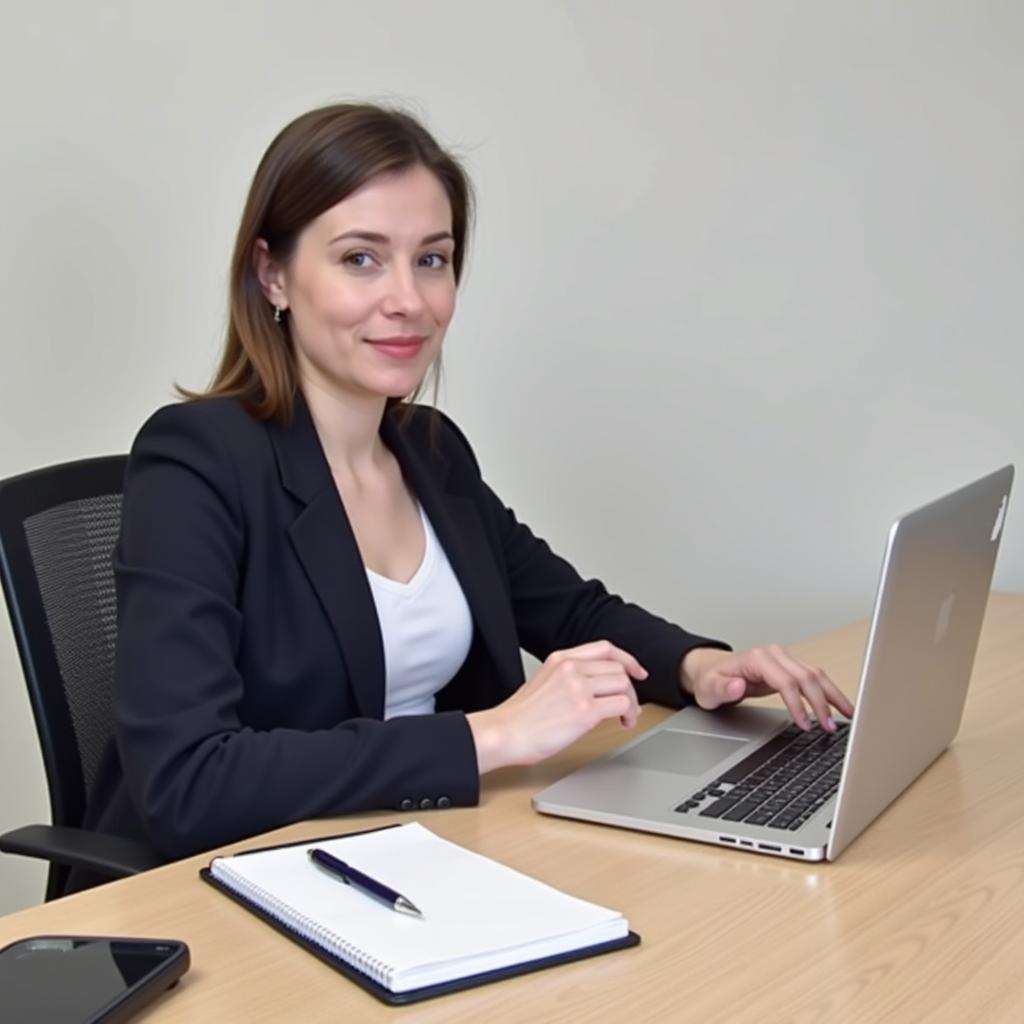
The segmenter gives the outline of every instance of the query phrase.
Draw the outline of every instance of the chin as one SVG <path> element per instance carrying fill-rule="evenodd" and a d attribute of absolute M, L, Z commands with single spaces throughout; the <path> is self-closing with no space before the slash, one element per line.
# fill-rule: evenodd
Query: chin
<path fill-rule="evenodd" d="M 425 379 L 426 374 L 420 373 L 416 374 L 389 375 L 387 380 L 377 380 L 367 388 L 381 397 L 389 399 L 404 399 L 416 392 Z"/>

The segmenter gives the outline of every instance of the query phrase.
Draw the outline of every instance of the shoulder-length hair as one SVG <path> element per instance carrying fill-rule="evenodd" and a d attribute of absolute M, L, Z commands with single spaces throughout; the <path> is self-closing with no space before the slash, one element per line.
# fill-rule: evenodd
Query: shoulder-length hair
<path fill-rule="evenodd" d="M 204 392 L 180 391 L 187 398 L 230 397 L 240 399 L 253 417 L 289 422 L 298 383 L 288 316 L 275 322 L 274 311 L 260 287 L 254 258 L 257 240 L 264 240 L 273 259 L 284 264 L 293 256 L 300 232 L 313 220 L 378 175 L 423 166 L 434 174 L 444 189 L 451 205 L 454 242 L 453 269 L 456 283 L 461 279 L 473 206 L 472 187 L 459 162 L 439 144 L 420 122 L 406 112 L 370 104 L 337 104 L 308 112 L 288 124 L 270 144 L 256 171 L 242 215 L 231 262 L 229 316 L 223 352 L 212 383 Z M 422 387 L 406 399 L 414 402 Z"/>

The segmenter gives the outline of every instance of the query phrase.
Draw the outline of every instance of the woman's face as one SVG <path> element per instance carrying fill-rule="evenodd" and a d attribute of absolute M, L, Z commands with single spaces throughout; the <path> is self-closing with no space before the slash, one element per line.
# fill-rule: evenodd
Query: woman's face
<path fill-rule="evenodd" d="M 438 179 L 425 167 L 417 166 L 401 172 L 378 176 L 312 221 L 300 234 L 292 260 L 273 274 L 280 287 L 278 300 L 268 291 L 271 301 L 288 309 L 300 381 L 331 393 L 373 397 L 405 397 L 415 390 L 438 354 L 454 309 L 456 289 L 452 261 L 454 251 L 451 204 Z"/>

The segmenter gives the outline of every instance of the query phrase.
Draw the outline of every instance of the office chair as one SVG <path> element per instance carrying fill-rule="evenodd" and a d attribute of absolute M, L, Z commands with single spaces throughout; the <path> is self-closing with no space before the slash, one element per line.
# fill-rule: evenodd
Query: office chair
<path fill-rule="evenodd" d="M 52 824 L 24 826 L 0 835 L 0 851 L 49 860 L 46 901 L 64 895 L 71 867 L 112 878 L 134 874 L 161 863 L 147 848 L 133 841 L 81 828 L 88 795 L 113 728 L 112 690 L 116 628 L 116 601 L 111 557 L 119 529 L 123 480 L 127 456 L 120 455 L 77 461 L 34 471 L 0 482 L 0 578 L 28 690 L 48 784 Z"/>

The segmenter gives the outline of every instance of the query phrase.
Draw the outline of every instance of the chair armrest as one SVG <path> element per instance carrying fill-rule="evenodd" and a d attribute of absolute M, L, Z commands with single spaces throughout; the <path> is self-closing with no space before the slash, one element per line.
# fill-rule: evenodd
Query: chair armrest
<path fill-rule="evenodd" d="M 132 840 L 77 828 L 47 825 L 28 825 L 0 835 L 0 852 L 22 855 L 42 859 L 71 867 L 84 869 L 115 878 L 133 875 L 167 862 L 144 845 Z"/>

